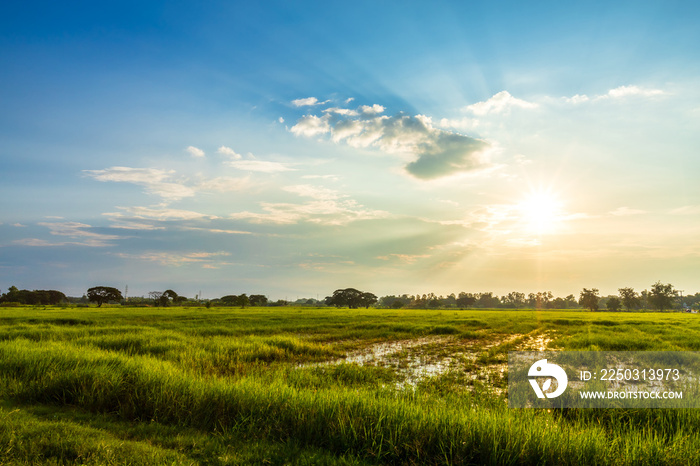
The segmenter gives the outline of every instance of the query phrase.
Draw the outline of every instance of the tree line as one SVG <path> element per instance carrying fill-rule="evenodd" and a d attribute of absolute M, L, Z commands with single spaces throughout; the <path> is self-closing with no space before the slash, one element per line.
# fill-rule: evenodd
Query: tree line
<path fill-rule="evenodd" d="M 618 311 L 622 310 L 653 309 L 660 310 L 675 309 L 700 310 L 700 293 L 684 296 L 670 284 L 664 284 L 657 280 L 649 289 L 638 292 L 629 287 L 618 289 L 618 295 L 601 296 L 597 288 L 583 288 L 578 297 L 571 294 L 565 297 L 555 297 L 550 290 L 527 294 L 514 291 L 499 297 L 491 292 L 472 293 L 466 292 L 444 296 L 432 293 L 411 295 L 407 294 L 378 297 L 372 293 L 352 288 L 337 289 L 329 296 L 322 300 L 310 299 L 301 299 L 291 304 L 285 300 L 271 301 L 263 294 L 229 294 L 219 298 L 203 300 L 198 296 L 192 299 L 180 295 L 171 289 L 149 292 L 147 297 L 131 297 L 127 300 L 117 288 L 105 286 L 90 287 L 82 298 L 70 298 L 60 291 L 52 290 L 20 290 L 14 286 L 0 296 L 0 304 L 7 305 L 19 304 L 30 305 L 55 305 L 65 303 L 96 303 L 99 307 L 106 303 L 164 307 L 171 306 L 238 306 L 242 308 L 250 306 L 283 306 L 288 304 L 314 306 L 327 306 L 357 308 L 364 307 L 422 309 L 445 309 L 490 308 L 515 309 L 527 308 L 538 309 L 580 309 Z"/>

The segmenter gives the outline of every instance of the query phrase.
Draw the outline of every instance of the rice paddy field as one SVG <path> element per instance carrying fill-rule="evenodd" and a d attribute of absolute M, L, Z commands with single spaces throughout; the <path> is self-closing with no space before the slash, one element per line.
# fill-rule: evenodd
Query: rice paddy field
<path fill-rule="evenodd" d="M 697 315 L 676 313 L 593 313 L 581 311 L 405 310 L 306 308 L 51 308 L 0 308 L 0 464 L 478 464 L 700 464 L 700 410 L 560 410 L 508 409 L 506 401 L 508 351 L 520 350 L 700 351 L 700 319 Z"/>

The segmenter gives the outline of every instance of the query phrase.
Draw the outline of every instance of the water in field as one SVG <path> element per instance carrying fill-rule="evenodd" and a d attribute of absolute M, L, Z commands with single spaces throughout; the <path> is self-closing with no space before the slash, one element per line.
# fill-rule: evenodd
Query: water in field
<path fill-rule="evenodd" d="M 395 383 L 398 389 L 414 388 L 421 382 L 429 378 L 452 372 L 472 381 L 478 380 L 487 383 L 504 378 L 507 370 L 507 351 L 522 350 L 543 351 L 552 339 L 548 334 L 541 333 L 532 335 L 495 335 L 488 339 L 480 340 L 466 340 L 451 336 L 433 336 L 402 340 L 376 343 L 348 353 L 345 357 L 331 361 L 327 364 L 351 363 L 361 365 L 371 365 L 389 368 L 399 375 L 400 382 Z"/>

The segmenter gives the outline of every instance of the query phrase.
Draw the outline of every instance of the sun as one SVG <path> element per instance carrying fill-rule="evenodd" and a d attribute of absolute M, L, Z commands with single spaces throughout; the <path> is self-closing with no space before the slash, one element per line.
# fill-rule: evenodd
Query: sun
<path fill-rule="evenodd" d="M 562 219 L 562 203 L 557 195 L 547 190 L 539 190 L 528 193 L 517 206 L 518 213 L 527 230 L 532 233 L 541 234 L 548 234 L 555 233 L 559 224 Z"/>

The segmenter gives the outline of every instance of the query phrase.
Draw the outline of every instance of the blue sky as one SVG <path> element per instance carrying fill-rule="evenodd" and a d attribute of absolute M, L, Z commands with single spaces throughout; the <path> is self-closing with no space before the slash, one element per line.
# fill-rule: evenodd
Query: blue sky
<path fill-rule="evenodd" d="M 620 287 L 646 288 L 659 279 L 687 291 L 700 291 L 695 279 L 700 263 L 700 157 L 700 115 L 698 6 L 693 2 L 589 2 L 584 4 L 501 2 L 102 2 L 24 2 L 6 6 L 0 22 L 0 158 L 3 175 L 0 205 L 0 288 L 56 288 L 77 296 L 94 285 L 128 286 L 132 296 L 169 288 L 187 296 L 262 293 L 275 298 L 324 297 L 337 288 L 351 286 L 382 294 L 550 290 L 562 296 L 590 286 L 612 294 Z"/>

